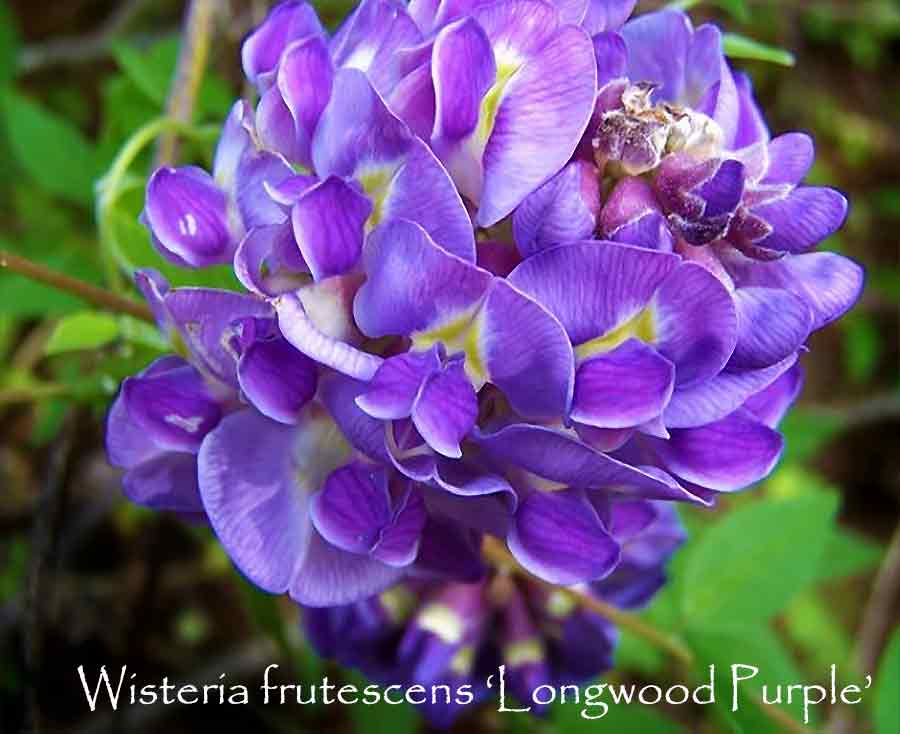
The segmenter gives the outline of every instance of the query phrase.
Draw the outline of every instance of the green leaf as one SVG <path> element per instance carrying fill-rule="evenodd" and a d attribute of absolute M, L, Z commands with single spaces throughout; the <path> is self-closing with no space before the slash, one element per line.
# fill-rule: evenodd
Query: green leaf
<path fill-rule="evenodd" d="M 796 462 L 802 462 L 813 457 L 817 452 L 843 429 L 845 421 L 841 415 L 810 411 L 801 408 L 789 412 L 781 424 L 780 429 L 785 437 L 785 463 Z"/>
<path fill-rule="evenodd" d="M 784 730 L 762 711 L 758 703 L 763 685 L 768 686 L 769 700 L 773 700 L 776 695 L 775 686 L 782 684 L 782 701 L 786 700 L 785 686 L 804 680 L 780 640 L 768 626 L 762 624 L 715 626 L 695 624 L 688 630 L 687 640 L 697 659 L 697 674 L 703 684 L 710 679 L 709 665 L 715 665 L 715 707 L 718 714 L 731 727 L 750 734 L 783 734 Z M 745 665 L 759 668 L 755 678 L 738 683 L 738 712 L 730 711 L 733 701 L 732 668 L 736 665 Z M 792 705 L 781 707 L 797 721 L 802 721 L 802 701 L 798 702 L 794 695 Z M 811 707 L 810 724 L 818 714 Z M 738 675 L 749 675 L 751 671 L 737 670 Z"/>
<path fill-rule="evenodd" d="M 418 730 L 419 717 L 414 707 L 406 703 L 398 704 L 389 704 L 382 701 L 373 705 L 354 705 L 348 706 L 350 716 L 353 722 L 353 731 L 357 734 L 407 734 Z M 352 673 L 348 679 L 362 692 L 369 683 L 365 678 Z"/>
<path fill-rule="evenodd" d="M 46 344 L 46 354 L 51 355 L 78 350 L 95 349 L 110 343 L 118 337 L 120 333 L 119 322 L 116 317 L 106 313 L 90 311 L 82 311 L 65 317 L 58 322 Z"/>
<path fill-rule="evenodd" d="M 856 533 L 836 528 L 828 537 L 819 570 L 816 577 L 816 581 L 827 581 L 855 575 L 871 570 L 878 565 L 884 553 L 883 549 L 878 545 Z"/>
<path fill-rule="evenodd" d="M 0 84 L 4 84 L 15 77 L 17 66 L 17 60 L 21 43 L 20 35 L 15 18 L 6 0 L 0 0 Z"/>
<path fill-rule="evenodd" d="M 896 734 L 900 728 L 900 628 L 895 632 L 882 657 L 875 692 L 875 734 Z"/>
<path fill-rule="evenodd" d="M 860 312 L 855 312 L 841 322 L 844 338 L 843 358 L 847 374 L 851 381 L 857 384 L 863 384 L 872 378 L 877 368 L 881 354 L 881 332 L 877 323 L 872 317 Z"/>
<path fill-rule="evenodd" d="M 834 600 L 826 601 L 822 594 L 812 591 L 807 591 L 794 599 L 784 614 L 785 629 L 793 646 L 798 648 L 808 669 L 815 670 L 826 670 L 834 663 L 845 676 L 850 659 L 852 642 L 850 636 L 836 613 Z"/>
<path fill-rule="evenodd" d="M 74 203 L 89 205 L 93 200 L 93 183 L 97 175 L 97 163 L 94 150 L 78 129 L 31 100 L 8 89 L 2 98 L 2 117 L 10 147 L 16 160 L 38 185 L 49 192 Z"/>
<path fill-rule="evenodd" d="M 749 622 L 766 620 L 784 608 L 791 598 L 814 580 L 830 532 L 837 507 L 837 498 L 834 494 L 817 493 L 786 501 L 761 501 L 733 511 L 706 532 L 688 553 L 682 587 L 682 610 L 684 618 L 696 622 L 716 623 L 723 620 Z"/>
<path fill-rule="evenodd" d="M 723 49 L 726 55 L 732 58 L 764 61 L 784 66 L 793 66 L 796 62 L 793 54 L 787 50 L 765 44 L 739 34 L 731 33 L 724 33 L 723 38 Z"/>
<path fill-rule="evenodd" d="M 608 712 L 600 719 L 587 719 L 580 715 L 585 708 L 590 716 L 598 716 L 601 712 L 601 707 L 585 707 L 583 694 L 580 703 L 557 704 L 552 708 L 551 717 L 554 734 L 592 734 L 599 731 L 621 734 L 675 734 L 687 731 L 684 727 L 659 714 L 651 707 L 640 704 L 615 704 L 607 694 L 600 699 L 608 705 Z"/>

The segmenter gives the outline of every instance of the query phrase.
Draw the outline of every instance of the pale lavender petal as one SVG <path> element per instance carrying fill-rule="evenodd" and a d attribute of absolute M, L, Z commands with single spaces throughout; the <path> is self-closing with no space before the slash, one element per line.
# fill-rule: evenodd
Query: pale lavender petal
<path fill-rule="evenodd" d="M 299 432 L 314 430 L 315 426 L 289 427 L 270 420 L 250 409 L 229 415 L 207 438 L 200 452 L 198 462 L 201 493 L 205 509 L 215 532 L 230 558 L 249 579 L 266 591 L 279 594 L 287 591 L 306 553 L 313 531 L 308 515 L 308 487 L 298 488 L 291 466 L 292 452 Z"/>
<path fill-rule="evenodd" d="M 246 289 L 263 296 L 273 296 L 297 289 L 309 280 L 308 270 L 299 251 L 290 222 L 279 224 L 257 227 L 247 234 L 239 246 L 235 255 L 234 266 L 235 274 Z"/>
<path fill-rule="evenodd" d="M 610 573 L 618 563 L 620 552 L 618 543 L 608 534 L 582 491 L 570 490 L 550 493 L 534 492 L 519 506 L 507 541 L 510 551 L 524 568 L 550 583 L 567 585 L 599 579 Z"/>
<path fill-rule="evenodd" d="M 304 192 L 292 209 L 291 215 L 295 239 L 314 279 L 318 281 L 353 269 L 360 257 L 364 236 L 364 225 L 372 210 L 372 202 L 355 187 L 335 176 L 330 176 L 323 181 Z"/>
<path fill-rule="evenodd" d="M 738 411 L 723 419 L 701 427 L 672 430 L 669 441 L 651 438 L 643 439 L 651 445 L 667 470 L 688 481 L 709 489 L 727 492 L 740 490 L 768 475 L 774 467 L 781 455 L 783 440 L 779 434 L 753 417 L 748 411 Z"/>
<path fill-rule="evenodd" d="M 395 220 L 379 227 L 369 236 L 364 253 L 364 266 L 368 279 L 359 291 L 354 301 L 355 320 L 362 332 L 371 337 L 406 334 L 434 327 L 464 315 L 479 304 L 491 280 L 491 275 L 434 244 L 422 227 L 407 221 Z"/>
<path fill-rule="evenodd" d="M 511 212 L 524 198 L 563 166 L 571 156 L 593 114 L 597 73 L 593 47 L 589 36 L 577 26 L 565 26 L 515 73 L 504 89 L 483 157 L 484 179 L 477 221 L 480 226 L 490 226 Z M 498 3 L 492 7 L 508 4 Z"/>
<path fill-rule="evenodd" d="M 559 25 L 560 18 L 558 9 L 552 4 L 543 0 L 506 0 L 502 2 L 484 3 L 476 6 L 471 13 L 480 26 L 486 31 L 500 63 L 520 61 L 540 52 L 550 40 Z"/>
<path fill-rule="evenodd" d="M 263 93 L 256 108 L 256 132 L 259 142 L 265 150 L 276 153 L 288 160 L 298 160 L 301 154 L 298 138 L 297 126 L 280 89 L 276 86 L 272 86 Z"/>
<path fill-rule="evenodd" d="M 735 350 L 729 362 L 730 366 L 743 369 L 762 368 L 775 364 L 797 351 L 809 335 L 812 325 L 812 313 L 802 298 L 786 290 L 754 287 L 737 288 L 733 294 L 738 316 L 738 336 Z"/>
<path fill-rule="evenodd" d="M 290 165 L 282 156 L 266 151 L 257 151 L 243 156 L 238 167 L 235 198 L 244 226 L 249 230 L 257 227 L 283 223 L 288 217 L 288 212 L 285 206 L 272 197 L 272 192 L 293 179 L 294 173 Z"/>
<path fill-rule="evenodd" d="M 768 185 L 797 184 L 807 175 L 814 161 L 815 155 L 814 145 L 812 140 L 807 134 L 794 132 L 779 136 L 770 141 L 768 147 L 769 166 L 761 182 L 762 185 Z"/>
<path fill-rule="evenodd" d="M 348 343 L 327 333 L 317 326 L 307 313 L 300 298 L 295 294 L 283 294 L 272 303 L 278 315 L 279 327 L 285 338 L 300 351 L 321 364 L 331 367 L 341 373 L 357 379 L 368 380 L 374 376 L 383 361 L 380 357 L 361 351 Z"/>
<path fill-rule="evenodd" d="M 460 441 L 468 434 L 475 422 L 478 411 L 477 396 L 460 360 L 452 360 L 443 370 L 434 373 L 426 379 L 412 409 L 413 422 L 423 439 L 439 454 L 453 458 L 461 458 Z"/>
<path fill-rule="evenodd" d="M 525 257 L 553 245 L 589 239 L 593 233 L 596 223 L 600 200 L 599 179 L 596 167 L 587 161 L 575 160 L 547 182 L 525 198 L 513 213 L 512 226 L 516 244 L 521 254 Z"/>
<path fill-rule="evenodd" d="M 525 260 L 509 276 L 510 283 L 539 302 L 558 318 L 565 328 L 573 344 L 577 345 L 607 333 L 644 308 L 660 285 L 679 264 L 679 256 L 607 242 L 583 242 L 543 251 Z"/>
<path fill-rule="evenodd" d="M 218 186 L 227 192 L 233 192 L 235 184 L 239 162 L 252 143 L 253 119 L 252 113 L 246 101 L 238 100 L 232 107 L 223 127 L 215 152 L 213 166 L 213 176 Z"/>
<path fill-rule="evenodd" d="M 573 403 L 570 415 L 574 421 L 602 428 L 625 428 L 639 425 L 659 415 L 667 405 L 674 386 L 675 366 L 651 348 L 634 339 L 630 339 L 612 351 L 594 356 L 580 364 L 576 373 Z"/>
<path fill-rule="evenodd" d="M 737 333 L 737 316 L 733 299 L 721 281 L 702 266 L 685 262 L 675 270 L 660 287 L 653 299 L 653 311 L 655 318 L 656 348 L 676 366 L 676 387 L 687 387 L 714 376 L 724 367 L 735 348 Z"/>
<path fill-rule="evenodd" d="M 769 131 L 762 113 L 753 95 L 752 82 L 747 74 L 739 72 L 732 72 L 738 98 L 738 116 L 733 144 L 734 149 L 740 149 L 752 145 L 769 141 Z"/>
<path fill-rule="evenodd" d="M 653 82 L 660 85 L 659 97 L 671 101 L 681 100 L 684 91 L 687 57 L 691 42 L 692 30 L 688 17 L 682 13 L 674 11 L 661 11 L 642 15 L 626 23 L 620 32 L 628 47 L 628 77 L 634 80 Z"/>

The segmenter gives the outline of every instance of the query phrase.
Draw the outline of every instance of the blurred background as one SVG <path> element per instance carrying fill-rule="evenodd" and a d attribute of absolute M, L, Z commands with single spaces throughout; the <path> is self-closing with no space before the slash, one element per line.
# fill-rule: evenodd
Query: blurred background
<path fill-rule="evenodd" d="M 851 215 L 844 230 L 824 245 L 864 263 L 869 281 L 861 302 L 848 317 L 813 337 L 803 362 L 808 380 L 801 401 L 784 424 L 788 447 L 781 465 L 764 485 L 723 501 L 715 511 L 685 510 L 691 539 L 672 565 L 672 583 L 642 618 L 689 643 L 700 672 L 711 662 L 760 664 L 764 682 L 827 682 L 830 664 L 848 684 L 882 668 L 863 703 L 851 711 L 815 711 L 815 730 L 900 733 L 900 640 L 888 641 L 900 613 L 900 543 L 894 535 L 900 511 L 900 109 L 900 4 L 895 0 L 686 0 L 696 21 L 709 19 L 766 47 L 735 41 L 735 65 L 750 72 L 773 133 L 804 129 L 814 135 L 819 150 L 811 181 L 838 187 L 851 197 Z M 283 732 L 424 732 L 417 712 L 405 707 L 153 706 L 89 714 L 75 670 L 126 665 L 142 681 L 218 682 L 218 675 L 257 686 L 264 666 L 278 661 L 285 681 L 358 680 L 312 655 L 298 634 L 297 611 L 289 602 L 255 592 L 232 568 L 207 531 L 127 504 L 120 492 L 118 475 L 105 461 L 101 434 L 105 410 L 123 377 L 141 368 L 165 348 L 153 331 L 133 318 L 103 315 L 72 297 L 0 271 L 0 732 L 190 732 L 197 728 Z M 129 269 L 160 263 L 136 219 L 153 146 L 142 152 L 121 181 L 121 196 L 97 205 L 95 185 L 134 132 L 164 112 L 186 8 L 182 0 L 70 0 L 66 3 L 0 0 L 0 247 L 109 289 L 127 288 Z M 616 706 L 601 722 L 580 719 L 577 707 L 556 707 L 545 720 L 475 710 L 455 728 L 460 732 L 723 732 L 762 734 L 787 730 L 748 704 L 735 716 L 726 708 Z M 220 16 L 194 114 L 196 123 L 220 124 L 241 88 L 239 40 L 266 15 L 267 1 L 221 0 Z M 625 633 L 610 680 L 672 684 L 690 676 L 657 650 Z M 181 146 L 181 159 L 208 162 L 214 136 Z M 349 0 L 325 0 L 316 6 L 332 26 L 346 13 Z M 227 272 L 205 273 L 206 283 L 228 283 Z M 785 56 L 768 47 L 790 50 L 797 63 L 789 69 Z M 641 2 L 639 11 L 659 8 L 661 2 Z M 169 271 L 177 284 L 185 274 Z"/>

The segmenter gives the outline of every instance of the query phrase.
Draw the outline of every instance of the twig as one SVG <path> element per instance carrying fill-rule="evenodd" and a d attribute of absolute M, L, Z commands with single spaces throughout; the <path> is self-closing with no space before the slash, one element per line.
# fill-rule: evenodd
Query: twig
<path fill-rule="evenodd" d="M 623 611 L 594 597 L 566 587 L 558 587 L 532 575 L 518 564 L 501 542 L 487 535 L 483 543 L 482 554 L 494 567 L 499 567 L 539 585 L 549 591 L 566 593 L 571 600 L 584 609 L 597 613 L 667 653 L 687 668 L 692 667 L 695 661 L 692 651 L 678 639 L 669 635 L 628 612 Z M 781 727 L 783 731 L 801 734 L 809 732 L 808 728 L 777 707 L 765 704 L 759 696 L 753 699 L 765 715 Z"/>
<path fill-rule="evenodd" d="M 151 310 L 146 305 L 83 281 L 69 276 L 4 250 L 0 250 L 0 270 L 6 269 L 62 291 L 69 293 L 90 304 L 106 310 L 129 315 L 153 324 L 154 320 Z"/>
<path fill-rule="evenodd" d="M 74 438 L 74 422 L 70 414 L 59 435 L 51 448 L 47 473 L 37 508 L 32 533 L 31 558 L 25 604 L 24 636 L 25 640 L 25 663 L 28 676 L 27 695 L 29 731 L 38 732 L 43 731 L 43 719 L 40 708 L 39 691 L 43 669 L 42 653 L 43 643 L 43 624 L 48 596 L 45 586 L 46 572 L 54 551 L 56 529 L 62 504 Z"/>
<path fill-rule="evenodd" d="M 216 0 L 192 0 L 187 13 L 182 43 L 166 108 L 166 116 L 186 125 L 192 122 L 195 103 L 206 68 L 213 34 L 214 22 L 222 4 Z M 155 157 L 155 167 L 173 164 L 177 157 L 177 138 L 174 131 L 169 131 L 160 138 Z"/>
<path fill-rule="evenodd" d="M 150 4 L 150 0 L 130 0 L 120 4 L 99 29 L 85 36 L 69 38 L 55 39 L 48 42 L 25 47 L 19 56 L 18 63 L 20 71 L 27 73 L 58 65 L 89 62 L 102 58 L 108 53 L 112 40 L 123 31 L 142 10 L 146 6 Z"/>

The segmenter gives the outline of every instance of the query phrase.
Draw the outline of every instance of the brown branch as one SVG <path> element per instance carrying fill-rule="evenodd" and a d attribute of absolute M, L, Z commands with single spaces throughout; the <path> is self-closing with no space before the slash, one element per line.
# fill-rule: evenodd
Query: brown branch
<path fill-rule="evenodd" d="M 216 16 L 221 10 L 222 3 L 218 0 L 191 0 L 185 20 L 185 28 L 182 39 L 182 43 L 166 107 L 166 116 L 184 124 L 192 123 L 196 100 L 207 65 Z M 154 167 L 173 164 L 177 159 L 178 149 L 178 140 L 175 132 L 171 131 L 164 134 L 159 140 L 154 163 Z"/>
<path fill-rule="evenodd" d="M 110 311 L 129 315 L 154 324 L 153 315 L 149 307 L 132 299 L 124 297 L 84 281 L 69 276 L 4 250 L 0 250 L 0 270 L 5 269 L 70 294 L 94 306 Z"/>

